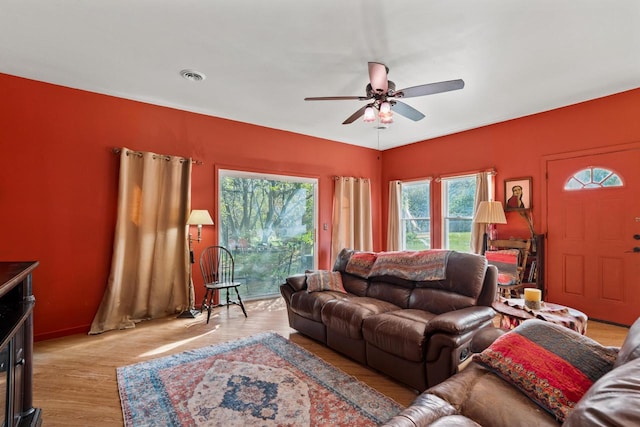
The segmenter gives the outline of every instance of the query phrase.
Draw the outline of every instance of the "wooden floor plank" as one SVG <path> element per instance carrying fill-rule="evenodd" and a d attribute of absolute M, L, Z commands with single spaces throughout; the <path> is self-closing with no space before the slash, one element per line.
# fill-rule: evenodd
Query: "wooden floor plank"
<path fill-rule="evenodd" d="M 196 348 L 250 336 L 263 331 L 273 331 L 280 334 L 405 406 L 410 404 L 416 396 L 416 392 L 387 377 L 350 360 L 289 328 L 283 300 L 277 299 L 247 302 L 248 317 L 246 319 L 238 307 L 219 308 L 214 311 L 210 323 L 206 324 L 206 316 L 199 316 L 194 319 L 178 319 L 173 316 L 140 323 L 133 329 L 109 332 L 93 336 L 81 334 L 35 343 L 34 360 L 34 405 L 42 409 L 44 425 L 65 427 L 80 426 L 104 427 L 121 426 L 123 421 L 116 381 L 116 367 L 123 366 Z M 587 335 L 606 345 L 620 346 L 626 335 L 626 328 L 589 321 Z"/>

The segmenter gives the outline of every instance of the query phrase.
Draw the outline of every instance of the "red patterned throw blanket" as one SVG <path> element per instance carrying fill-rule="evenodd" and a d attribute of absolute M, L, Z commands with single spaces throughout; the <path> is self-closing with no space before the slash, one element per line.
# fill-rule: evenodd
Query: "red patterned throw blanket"
<path fill-rule="evenodd" d="M 426 250 L 424 251 L 402 251 L 373 253 L 367 252 L 357 252 L 352 255 L 346 267 L 347 272 L 361 277 L 392 276 L 414 281 L 442 280 L 446 278 L 446 268 L 449 250 Z"/>
<path fill-rule="evenodd" d="M 345 270 L 346 272 L 360 277 L 367 278 L 376 260 L 376 254 L 372 252 L 354 252 L 350 257 Z"/>

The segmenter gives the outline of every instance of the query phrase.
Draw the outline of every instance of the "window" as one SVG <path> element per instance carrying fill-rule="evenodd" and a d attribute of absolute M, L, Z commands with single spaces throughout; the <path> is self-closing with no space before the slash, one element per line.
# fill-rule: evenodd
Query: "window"
<path fill-rule="evenodd" d="M 316 243 L 315 239 L 316 221 L 317 179 L 251 173 L 238 171 L 219 170 L 219 244 L 230 249 L 234 257 L 235 267 L 235 279 L 247 286 L 241 290 L 244 298 L 255 298 L 275 295 L 279 294 L 279 286 L 289 275 L 315 268 Z"/>
<path fill-rule="evenodd" d="M 618 187 L 623 185 L 621 178 L 615 173 L 607 169 L 595 167 L 589 167 L 575 173 L 566 183 L 564 189 L 567 190 L 578 190 L 591 188 L 614 187 Z"/>
<path fill-rule="evenodd" d="M 475 203 L 476 183 L 476 175 L 442 178 L 442 204 L 443 248 L 453 250 L 464 252 L 470 252 L 471 229 Z"/>
<path fill-rule="evenodd" d="M 402 209 L 400 216 L 402 239 L 402 250 L 423 250 L 431 248 L 430 231 L 430 180 L 402 183 Z"/>

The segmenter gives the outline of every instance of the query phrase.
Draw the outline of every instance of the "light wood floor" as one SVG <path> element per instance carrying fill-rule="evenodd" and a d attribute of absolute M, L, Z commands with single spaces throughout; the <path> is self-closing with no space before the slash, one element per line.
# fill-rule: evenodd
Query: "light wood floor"
<path fill-rule="evenodd" d="M 194 319 L 178 319 L 171 317 L 141 323 L 134 329 L 109 332 L 95 336 L 81 334 L 35 343 L 34 360 L 34 405 L 43 410 L 43 426 L 76 426 L 107 427 L 123 425 L 123 421 L 116 381 L 116 368 L 146 360 L 204 346 L 249 336 L 264 331 L 274 331 L 312 352 L 329 363 L 341 369 L 403 405 L 408 406 L 416 396 L 416 392 L 382 375 L 344 357 L 320 344 L 297 333 L 289 327 L 283 301 L 278 299 L 246 303 L 249 317 L 245 319 L 239 307 L 219 308 L 214 311 L 210 323 L 206 324 L 206 316 L 202 315 Z M 605 345 L 620 346 L 627 332 L 626 328 L 590 321 L 587 335 Z"/>

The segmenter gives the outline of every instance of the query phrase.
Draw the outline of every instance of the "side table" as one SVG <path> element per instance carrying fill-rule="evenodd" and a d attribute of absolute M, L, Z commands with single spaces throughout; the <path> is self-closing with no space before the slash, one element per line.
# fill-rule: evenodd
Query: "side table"
<path fill-rule="evenodd" d="M 499 297 L 499 299 L 493 302 L 492 306 L 497 313 L 500 319 L 500 323 L 499 327 L 503 329 L 512 329 L 526 320 L 536 318 L 561 325 L 573 330 L 583 335 L 586 334 L 588 318 L 586 314 L 572 308 L 557 304 L 546 302 L 542 302 L 540 310 L 532 310 L 524 306 L 524 299 L 516 298 L 507 298 Z"/>

